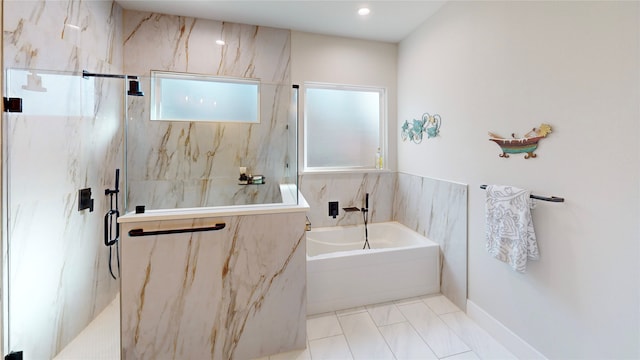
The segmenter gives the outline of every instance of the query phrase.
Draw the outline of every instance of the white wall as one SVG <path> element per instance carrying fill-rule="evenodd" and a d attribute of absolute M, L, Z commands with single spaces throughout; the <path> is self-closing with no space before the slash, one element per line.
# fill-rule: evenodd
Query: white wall
<path fill-rule="evenodd" d="M 341 84 L 385 87 L 387 91 L 388 121 L 389 127 L 388 132 L 390 141 L 387 147 L 386 166 L 391 169 L 395 169 L 396 147 L 396 130 L 395 126 L 397 110 L 396 102 L 397 94 L 397 79 L 396 75 L 397 53 L 397 44 L 338 37 L 292 31 L 291 40 L 291 74 L 293 83 L 301 86 L 300 99 L 300 116 L 302 120 L 304 105 L 304 82 L 317 82 Z M 298 148 L 303 149 L 302 138 Z M 302 161 L 300 161 L 300 169 L 302 169 Z M 301 134 L 303 129 L 301 120 Z M 302 159 L 302 152 L 298 158 Z"/>
<path fill-rule="evenodd" d="M 469 299 L 549 358 L 639 358 L 639 186 L 640 181 L 639 116 L 639 14 L 637 2 L 504 2 L 450 2 L 398 46 L 398 128 L 404 120 L 416 118 L 426 111 L 442 115 L 441 136 L 418 145 L 402 142 L 398 144 L 398 171 L 469 183 Z M 503 183 L 530 189 L 535 193 L 565 197 L 567 202 L 559 204 L 539 202 L 533 216 L 542 259 L 529 262 L 526 274 L 518 274 L 486 253 L 484 235 L 484 191 L 479 188 L 480 184 Z M 537 158 L 525 160 L 521 154 L 507 159 L 499 158 L 499 146 L 488 141 L 488 130 L 508 137 L 513 132 L 522 135 L 542 122 L 551 124 L 554 132 L 541 141 Z"/>

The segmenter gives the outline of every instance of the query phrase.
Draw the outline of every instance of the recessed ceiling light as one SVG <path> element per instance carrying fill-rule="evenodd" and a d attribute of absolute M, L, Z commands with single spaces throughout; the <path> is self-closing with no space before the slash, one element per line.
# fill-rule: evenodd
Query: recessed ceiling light
<path fill-rule="evenodd" d="M 216 40 L 216 44 L 219 45 L 225 45 L 225 41 L 220 39 L 221 40 Z"/>
<path fill-rule="evenodd" d="M 366 7 L 363 7 L 359 9 L 358 12 L 359 15 L 364 16 L 368 15 L 370 13 L 370 9 Z"/>

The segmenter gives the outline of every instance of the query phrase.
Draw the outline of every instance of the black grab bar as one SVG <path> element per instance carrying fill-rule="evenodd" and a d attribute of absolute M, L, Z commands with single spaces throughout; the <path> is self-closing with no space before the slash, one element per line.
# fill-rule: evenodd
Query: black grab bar
<path fill-rule="evenodd" d="M 564 202 L 565 200 L 564 198 L 560 197 L 554 197 L 556 196 L 549 197 L 545 197 L 531 194 L 530 197 L 530 198 L 544 201 L 555 202 Z M 481 185 L 480 188 L 482 189 L 486 189 L 487 185 Z"/>
<path fill-rule="evenodd" d="M 224 223 L 219 223 L 214 226 L 210 227 L 190 228 L 181 229 L 165 230 L 145 231 L 141 228 L 135 229 L 130 230 L 128 234 L 132 237 L 148 236 L 161 235 L 199 232 L 220 230 L 225 228 L 226 224 Z"/>

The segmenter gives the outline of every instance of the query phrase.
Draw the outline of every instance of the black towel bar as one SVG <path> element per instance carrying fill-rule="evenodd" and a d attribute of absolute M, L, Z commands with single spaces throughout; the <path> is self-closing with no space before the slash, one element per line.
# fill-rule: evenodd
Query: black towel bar
<path fill-rule="evenodd" d="M 132 237 L 147 236 L 162 235 L 184 233 L 188 233 L 199 232 L 220 230 L 225 228 L 226 224 L 224 223 L 219 223 L 212 227 L 189 228 L 183 229 L 163 230 L 149 231 L 145 231 L 142 229 L 134 229 L 130 230 L 128 234 Z"/>
<path fill-rule="evenodd" d="M 553 197 L 545 197 L 532 194 L 531 193 L 530 198 L 538 200 L 553 202 L 564 202 L 565 200 L 564 198 L 552 196 Z M 487 185 L 481 185 L 480 188 L 482 189 L 486 189 Z"/>

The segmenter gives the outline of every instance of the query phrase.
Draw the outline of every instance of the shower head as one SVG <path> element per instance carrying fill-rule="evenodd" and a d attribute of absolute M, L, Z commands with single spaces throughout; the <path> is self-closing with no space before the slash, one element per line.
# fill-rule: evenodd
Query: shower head
<path fill-rule="evenodd" d="M 140 84 L 138 80 L 130 80 L 129 83 L 129 89 L 126 93 L 130 96 L 144 96 L 144 94 L 140 89 Z"/>

